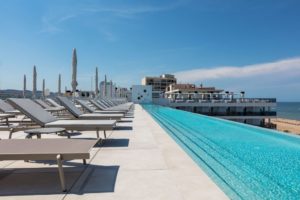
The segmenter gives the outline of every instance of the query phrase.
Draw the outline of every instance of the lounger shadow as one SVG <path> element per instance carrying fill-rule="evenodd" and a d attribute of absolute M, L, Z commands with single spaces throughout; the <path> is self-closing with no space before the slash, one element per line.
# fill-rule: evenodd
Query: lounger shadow
<path fill-rule="evenodd" d="M 57 173 L 57 169 L 55 168 L 37 168 L 15 169 L 5 169 L 0 172 L 0 196 L 17 196 L 57 194 L 61 194 L 60 185 L 58 184 L 59 180 Z M 76 167 L 65 167 L 66 186 L 72 189 L 67 192 L 70 194 L 77 194 L 81 195 L 87 193 L 99 193 L 114 192 L 115 188 L 115 185 L 119 169 L 119 166 L 109 166 L 91 165 L 91 164 L 87 167 L 83 165 Z M 84 175 L 82 177 L 83 170 L 86 170 Z"/>

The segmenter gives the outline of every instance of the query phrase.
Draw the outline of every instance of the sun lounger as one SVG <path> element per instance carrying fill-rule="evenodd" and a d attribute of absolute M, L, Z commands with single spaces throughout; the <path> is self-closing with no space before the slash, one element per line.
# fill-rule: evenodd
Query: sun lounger
<path fill-rule="evenodd" d="M 59 112 L 65 110 L 65 108 L 61 106 L 57 107 L 52 107 L 50 106 L 42 100 L 41 99 L 37 99 L 34 101 L 47 111 L 52 112 Z"/>
<path fill-rule="evenodd" d="M 104 101 L 109 105 L 111 105 L 111 107 L 123 107 L 127 108 L 131 109 L 130 108 L 133 104 L 132 102 L 118 103 L 113 101 L 112 99 L 103 98 L 100 100 Z"/>
<path fill-rule="evenodd" d="M 47 98 L 46 101 L 54 107 L 62 107 L 63 109 L 63 106 L 59 105 L 57 102 L 50 98 Z"/>
<path fill-rule="evenodd" d="M 98 103 L 104 107 L 106 107 L 106 109 L 113 110 L 122 110 L 128 112 L 129 111 L 131 107 L 130 106 L 126 106 L 122 105 L 109 107 L 105 105 L 103 99 L 102 101 L 101 99 L 97 101 Z"/>
<path fill-rule="evenodd" d="M 11 104 L 19 110 L 37 124 L 41 126 L 42 127 L 59 127 L 64 128 L 67 130 L 88 131 L 92 131 L 95 130 L 97 134 L 97 138 L 99 138 L 99 131 L 102 130 L 104 131 L 104 135 L 106 138 L 106 130 L 111 130 L 115 127 L 116 123 L 116 120 L 59 120 L 48 112 L 43 109 L 34 102 L 32 100 L 28 99 L 9 98 L 8 101 Z M 10 133 L 10 137 L 11 139 L 11 135 L 13 132 Z"/>
<path fill-rule="evenodd" d="M 117 106 L 109 107 L 105 104 L 104 103 L 102 100 L 97 100 L 97 103 L 101 105 L 101 106 L 107 110 L 122 110 L 128 112 L 129 110 L 129 108 L 121 107 L 122 106 Z"/>
<path fill-rule="evenodd" d="M 0 140 L 0 160 L 55 160 L 57 161 L 59 176 L 62 190 L 64 193 L 67 189 L 66 186 L 64 173 L 63 168 L 63 160 L 83 159 L 84 164 L 86 164 L 85 159 L 90 159 L 90 152 L 93 147 L 99 141 L 97 140 L 71 139 L 37 139 L 39 140 L 31 139 L 19 139 L 15 140 Z"/>
<path fill-rule="evenodd" d="M 123 117 L 125 116 L 122 114 L 111 114 L 95 113 L 91 113 L 85 114 L 82 112 L 77 108 L 75 106 L 72 102 L 65 97 L 57 97 L 57 98 L 64 107 L 75 117 L 81 119 L 110 119 L 121 120 L 122 116 Z"/>
<path fill-rule="evenodd" d="M 90 100 L 91 103 L 100 110 L 103 111 L 118 111 L 124 113 L 128 112 L 127 111 L 127 110 L 122 109 L 124 110 L 117 110 L 108 108 L 99 102 L 95 100 Z"/>
<path fill-rule="evenodd" d="M 84 109 L 89 112 L 91 113 L 95 113 L 110 114 L 124 114 L 124 111 L 114 111 L 106 110 L 108 111 L 102 110 L 97 110 L 94 108 L 88 105 L 88 103 L 86 101 L 77 99 L 76 102 L 80 104 L 83 108 Z"/>
<path fill-rule="evenodd" d="M 19 111 L 14 108 L 9 104 L 4 101 L 5 100 L 0 99 L 0 111 L 4 113 L 11 114 L 20 114 L 20 111 Z"/>
<path fill-rule="evenodd" d="M 104 99 L 100 99 L 97 101 L 101 101 L 106 107 L 111 107 L 116 106 L 109 103 L 105 100 Z"/>

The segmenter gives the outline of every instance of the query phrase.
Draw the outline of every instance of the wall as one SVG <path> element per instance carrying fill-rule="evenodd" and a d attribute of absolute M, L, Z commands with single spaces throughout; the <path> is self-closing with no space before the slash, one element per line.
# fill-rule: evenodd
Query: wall
<path fill-rule="evenodd" d="M 133 85 L 132 88 L 132 102 L 137 103 L 151 103 L 152 101 L 152 86 L 150 85 Z"/>

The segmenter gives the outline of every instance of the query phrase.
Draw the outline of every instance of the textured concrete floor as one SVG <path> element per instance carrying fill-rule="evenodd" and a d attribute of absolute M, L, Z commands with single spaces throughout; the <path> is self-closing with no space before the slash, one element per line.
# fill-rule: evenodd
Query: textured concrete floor
<path fill-rule="evenodd" d="M 65 194 L 60 192 L 60 186 L 55 162 L 32 162 L 26 163 L 23 161 L 0 161 L 0 198 L 3 199 L 65 199 L 69 200 L 76 199 L 101 199 L 105 200 L 118 199 L 142 200 L 149 199 L 160 199 L 165 200 L 170 199 L 174 200 L 179 199 L 227 199 L 226 195 L 215 185 L 212 181 L 194 162 L 140 106 L 136 105 L 134 118 L 128 118 L 126 122 L 118 123 L 118 128 L 109 134 L 109 139 L 104 142 L 101 146 L 93 148 L 88 166 L 83 166 L 81 160 L 68 161 L 64 163 L 67 185 L 70 190 Z M 95 132 L 84 132 L 83 134 L 74 136 L 76 138 L 95 137 Z M 24 138 L 24 134 L 21 132 L 14 135 L 14 138 Z M 4 132 L 0 132 L 0 138 L 7 138 L 8 133 Z M 43 136 L 45 138 L 58 137 L 55 135 Z"/>

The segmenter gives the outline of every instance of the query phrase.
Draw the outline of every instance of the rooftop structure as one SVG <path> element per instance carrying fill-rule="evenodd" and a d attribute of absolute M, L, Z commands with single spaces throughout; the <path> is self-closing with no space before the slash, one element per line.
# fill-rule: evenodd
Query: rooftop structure
<path fill-rule="evenodd" d="M 170 84 L 166 89 L 163 97 L 152 100 L 155 103 L 174 108 L 192 112 L 226 119 L 259 126 L 266 126 L 270 124 L 271 118 L 276 118 L 276 99 L 272 98 L 245 98 L 245 92 L 243 91 L 237 94 L 233 92 L 225 91 L 221 89 L 217 89 L 214 87 L 205 87 L 201 84 L 198 88 L 195 84 Z"/>
<path fill-rule="evenodd" d="M 154 103 L 196 113 L 218 117 L 244 123 L 260 126 L 265 126 L 271 122 L 271 118 L 276 118 L 276 99 L 270 98 L 245 98 L 245 92 L 243 91 L 237 94 L 237 93 L 226 91 L 212 87 L 203 86 L 203 83 L 199 86 L 194 84 L 184 83 L 186 84 L 177 83 L 177 80 L 174 75 L 165 74 L 158 77 L 146 77 L 142 79 L 142 85 L 152 85 L 152 98 Z"/>
<path fill-rule="evenodd" d="M 203 87 L 202 83 L 199 88 L 194 84 L 179 84 L 173 83 L 168 86 L 164 94 L 165 98 L 171 99 L 184 98 L 189 98 L 187 99 L 196 98 L 208 99 L 211 98 L 220 98 L 223 91 L 224 90 L 218 89 L 217 89 L 214 87 Z"/>

